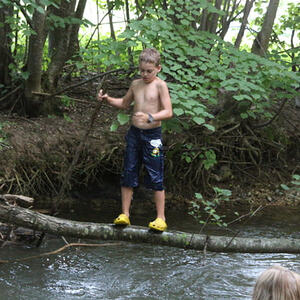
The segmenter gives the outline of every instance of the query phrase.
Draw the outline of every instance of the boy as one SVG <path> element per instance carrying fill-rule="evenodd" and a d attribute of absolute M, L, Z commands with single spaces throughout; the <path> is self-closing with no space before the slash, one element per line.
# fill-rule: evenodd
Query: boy
<path fill-rule="evenodd" d="M 114 220 L 114 224 L 119 225 L 130 225 L 129 213 L 133 192 L 133 188 L 138 186 L 139 169 L 143 162 L 146 170 L 145 181 L 145 186 L 154 191 L 154 199 L 157 213 L 157 217 L 154 221 L 149 223 L 149 228 L 160 231 L 166 230 L 167 226 L 165 218 L 165 192 L 163 186 L 163 160 L 161 136 L 161 121 L 173 117 L 172 106 L 167 85 L 164 81 L 156 76 L 161 71 L 160 58 L 160 53 L 155 49 L 149 48 L 142 51 L 139 58 L 139 68 L 141 79 L 134 80 L 124 98 L 115 98 L 111 97 L 100 90 L 98 96 L 99 101 L 105 100 L 111 105 L 123 109 L 127 109 L 133 101 L 134 103 L 133 112 L 131 120 L 132 124 L 126 136 L 126 140 L 127 144 L 124 162 L 124 169 L 121 180 L 122 213 Z"/>

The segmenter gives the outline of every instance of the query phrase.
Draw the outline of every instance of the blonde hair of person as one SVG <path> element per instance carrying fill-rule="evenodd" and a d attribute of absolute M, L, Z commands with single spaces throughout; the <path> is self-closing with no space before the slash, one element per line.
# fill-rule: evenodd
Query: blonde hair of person
<path fill-rule="evenodd" d="M 253 300 L 300 300 L 300 275 L 281 266 L 275 265 L 263 272 L 258 278 L 255 285 L 253 293 Z"/>

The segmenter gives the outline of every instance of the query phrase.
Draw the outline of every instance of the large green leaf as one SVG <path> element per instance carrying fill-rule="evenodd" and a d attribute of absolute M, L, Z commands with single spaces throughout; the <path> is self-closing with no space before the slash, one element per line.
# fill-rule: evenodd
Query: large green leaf
<path fill-rule="evenodd" d="M 129 116 L 128 114 L 120 113 L 119 113 L 117 117 L 117 119 L 120 124 L 121 125 L 122 125 L 126 124 L 129 120 Z"/>

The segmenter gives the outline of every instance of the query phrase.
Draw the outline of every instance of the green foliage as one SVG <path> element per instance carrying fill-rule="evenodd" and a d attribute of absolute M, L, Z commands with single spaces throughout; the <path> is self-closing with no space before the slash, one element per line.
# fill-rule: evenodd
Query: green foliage
<path fill-rule="evenodd" d="M 73 121 L 68 114 L 64 113 L 63 115 L 64 119 L 68 122 L 73 122 Z"/>
<path fill-rule="evenodd" d="M 5 5 L 14 7 L 14 11 L 12 16 L 8 15 L 5 19 L 5 23 L 8 24 L 11 30 L 8 34 L 9 37 L 12 42 L 11 50 L 13 55 L 12 62 L 9 66 L 10 70 L 10 75 L 12 79 L 13 83 L 22 81 L 23 82 L 27 80 L 29 76 L 29 72 L 23 72 L 24 66 L 26 63 L 28 47 L 28 40 L 30 36 L 36 34 L 28 22 L 31 18 L 31 23 L 32 21 L 33 13 L 36 11 L 42 14 L 46 14 L 46 26 L 49 31 L 59 28 L 66 28 L 66 26 L 76 24 L 86 26 L 91 24 L 88 20 L 75 18 L 74 16 L 65 17 L 63 18 L 52 13 L 48 8 L 52 6 L 60 9 L 60 1 L 54 0 L 42 0 L 38 1 L 34 0 L 25 0 L 21 1 L 21 4 L 11 0 L 5 0 L 0 2 L 0 9 Z M 47 51 L 47 41 L 45 44 L 43 58 L 43 68 L 46 72 L 50 61 Z M 0 23 L 0 27 L 4 25 Z"/>
<path fill-rule="evenodd" d="M 216 156 L 215 152 L 214 151 L 210 149 L 211 150 L 207 150 L 204 152 L 204 156 L 205 156 L 203 161 L 204 167 L 207 171 L 208 170 L 212 167 L 217 163 Z"/>
<path fill-rule="evenodd" d="M 297 191 L 300 191 L 300 175 L 296 174 L 295 173 L 292 177 L 292 179 L 290 183 L 291 183 L 291 187 L 288 186 L 284 184 L 281 184 L 281 188 L 286 191 L 291 190 L 289 189 L 293 189 Z"/>
<path fill-rule="evenodd" d="M 60 98 L 61 100 L 61 104 L 62 102 L 63 106 L 67 107 L 71 107 L 69 106 L 74 105 L 74 100 L 66 95 L 64 95 Z"/>
<path fill-rule="evenodd" d="M 182 144 L 183 151 L 181 157 L 181 159 L 188 163 L 191 163 L 193 160 L 195 156 L 195 151 L 192 151 L 193 144 L 184 144 L 183 146 Z M 188 150 L 186 151 L 183 150 Z"/>
<path fill-rule="evenodd" d="M 117 116 L 117 120 L 114 120 L 110 128 L 111 131 L 116 131 L 121 124 L 121 126 L 129 122 L 129 118 L 130 119 L 128 114 L 120 113 Z"/>
<path fill-rule="evenodd" d="M 180 148 L 181 155 L 181 159 L 185 161 L 185 162 L 189 164 L 195 162 L 196 164 L 198 163 L 196 159 L 199 157 L 202 161 L 204 168 L 204 169 L 208 170 L 214 166 L 217 162 L 216 156 L 215 152 L 211 149 L 202 148 L 200 152 L 198 151 L 193 150 L 194 145 L 190 143 L 191 144 L 183 144 L 183 146 L 180 142 L 177 147 Z"/>
<path fill-rule="evenodd" d="M 196 221 L 203 225 L 203 227 L 209 224 L 213 224 L 222 227 L 227 227 L 227 223 L 224 221 L 225 215 L 219 215 L 216 210 L 221 203 L 226 202 L 230 200 L 231 192 L 230 190 L 218 188 L 219 187 L 214 187 L 215 197 L 211 200 L 205 200 L 200 193 L 196 193 L 195 196 L 196 199 L 193 201 L 191 201 L 191 205 L 189 209 L 189 214 L 194 217 Z"/>
<path fill-rule="evenodd" d="M 155 13 L 149 9 L 150 18 L 139 21 L 132 21 L 128 29 L 121 35 L 133 44 L 142 45 L 149 47 L 155 46 L 160 49 L 163 57 L 162 70 L 160 77 L 168 82 L 175 116 L 179 117 L 174 120 L 166 122 L 166 129 L 179 131 L 188 128 L 193 124 L 203 126 L 213 131 L 213 127 L 208 121 L 215 117 L 210 113 L 210 108 L 218 103 L 220 96 L 220 89 L 224 90 L 226 94 L 232 95 L 232 100 L 244 104 L 239 116 L 242 120 L 263 118 L 269 120 L 272 116 L 267 109 L 276 101 L 284 99 L 291 99 L 296 95 L 295 86 L 299 86 L 299 77 L 294 73 L 287 70 L 284 66 L 244 51 L 237 50 L 232 45 L 209 33 L 200 31 L 193 25 L 200 10 L 209 4 L 205 1 L 198 2 L 192 1 L 185 1 L 182 8 L 177 0 L 171 3 L 168 11 L 158 9 Z"/>
<path fill-rule="evenodd" d="M 129 67 L 129 63 L 128 58 L 126 54 L 128 47 L 127 43 L 122 43 L 122 41 L 116 41 L 110 38 L 106 38 L 99 41 L 92 41 L 92 42 L 89 48 L 81 48 L 80 53 L 81 61 L 75 61 L 78 70 L 83 69 L 91 70 L 95 71 L 95 66 L 97 66 L 97 69 L 105 69 L 123 68 L 125 69 Z M 68 62 L 72 64 L 74 62 L 70 61 Z"/>
<path fill-rule="evenodd" d="M 287 193 L 287 198 L 294 202 L 298 203 L 300 200 L 300 175 L 298 174 L 294 174 L 293 176 L 292 174 L 292 179 L 289 185 L 283 184 L 280 185 L 283 190 L 290 193 Z"/>
<path fill-rule="evenodd" d="M 0 151 L 4 148 L 8 146 L 7 136 L 4 130 L 3 129 L 4 125 L 5 125 L 4 123 L 0 123 Z"/>
<path fill-rule="evenodd" d="M 293 2 L 289 2 L 286 13 L 281 16 L 278 24 L 274 26 L 274 34 L 273 42 L 270 46 L 271 52 L 269 56 L 271 60 L 279 61 L 283 64 L 290 68 L 292 67 L 294 71 L 299 71 L 300 59 L 300 52 L 299 45 L 297 48 L 297 39 L 299 42 L 300 36 L 300 6 Z M 286 37 L 290 31 L 292 32 L 291 37 L 287 39 Z M 280 39 L 279 36 L 284 38 L 284 40 Z"/>
<path fill-rule="evenodd" d="M 86 19 L 81 19 L 73 17 L 61 17 L 53 14 L 49 14 L 47 18 L 47 22 L 49 23 L 50 29 L 51 30 L 53 30 L 55 28 L 66 28 L 67 25 L 78 24 L 88 26 L 86 25 L 91 25 L 93 24 Z"/>

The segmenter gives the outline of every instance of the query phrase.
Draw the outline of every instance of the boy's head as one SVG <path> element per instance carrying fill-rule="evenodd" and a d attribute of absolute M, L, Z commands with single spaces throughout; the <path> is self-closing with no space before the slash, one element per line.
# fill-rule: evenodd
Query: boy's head
<path fill-rule="evenodd" d="M 141 53 L 139 58 L 139 62 L 140 64 L 143 62 L 147 63 L 151 63 L 155 65 L 157 68 L 160 64 L 160 53 L 154 48 L 145 48 Z"/>
<path fill-rule="evenodd" d="M 139 58 L 139 68 L 141 76 L 144 82 L 148 84 L 155 80 L 156 76 L 160 71 L 161 70 L 160 61 L 160 54 L 156 49 L 152 48 L 147 48 L 142 51 Z"/>

